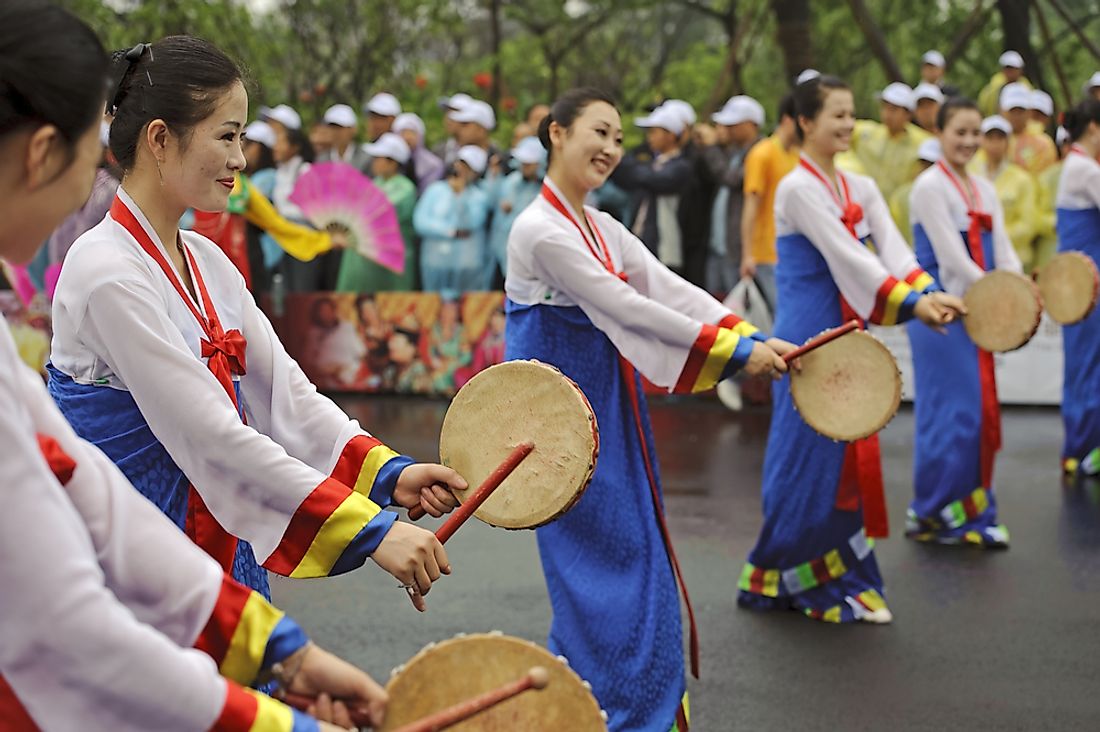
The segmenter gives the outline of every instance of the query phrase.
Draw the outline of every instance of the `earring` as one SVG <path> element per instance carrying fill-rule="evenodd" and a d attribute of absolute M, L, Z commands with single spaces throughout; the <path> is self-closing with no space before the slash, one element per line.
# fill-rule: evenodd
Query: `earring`
<path fill-rule="evenodd" d="M 162 188 L 164 185 L 164 179 L 159 159 L 157 159 L 156 162 L 160 184 Z"/>

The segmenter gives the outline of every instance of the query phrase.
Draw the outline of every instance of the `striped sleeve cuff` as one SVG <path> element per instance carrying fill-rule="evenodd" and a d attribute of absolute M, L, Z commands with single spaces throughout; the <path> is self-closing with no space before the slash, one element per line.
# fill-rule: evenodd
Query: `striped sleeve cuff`
<path fill-rule="evenodd" d="M 222 675 L 241 684 L 252 684 L 259 676 L 261 671 L 286 658 L 308 642 L 308 638 L 298 624 L 266 601 L 263 597 L 224 575 L 219 595 L 208 623 L 196 641 L 195 647 L 210 656 L 217 664 Z"/>
<path fill-rule="evenodd" d="M 210 732 L 319 732 L 319 724 L 314 718 L 252 689 L 246 689 L 232 682 L 228 682 L 225 702 L 219 716 Z"/>
<path fill-rule="evenodd" d="M 409 465 L 415 462 L 410 458 L 399 454 L 382 443 L 375 437 L 363 434 L 352 438 L 345 446 L 330 477 L 363 495 L 369 497 L 372 502 L 383 508 L 391 505 L 393 491 L 400 473 Z"/>
<path fill-rule="evenodd" d="M 295 578 L 310 578 L 330 576 L 351 570 L 361 565 L 379 545 L 391 527 L 396 515 L 382 510 L 366 496 L 349 490 L 343 483 L 330 478 L 325 480 L 305 499 L 292 519 L 279 545 L 263 563 L 264 568 L 282 575 Z"/>
<path fill-rule="evenodd" d="M 908 285 L 891 276 L 886 278 L 876 293 L 874 307 L 868 319 L 871 323 L 882 325 L 894 325 L 905 321 L 911 318 L 916 304 L 921 294 Z"/>
<path fill-rule="evenodd" d="M 673 391 L 677 393 L 697 393 L 712 388 L 726 375 L 732 362 L 739 369 L 747 360 L 754 344 L 751 333 L 738 334 L 732 329 L 710 325 L 703 325 L 688 354 L 684 367 Z M 755 330 L 751 324 L 740 321 L 744 325 Z"/>
<path fill-rule="evenodd" d="M 731 330 L 739 336 L 747 336 L 761 341 L 766 340 L 767 336 L 763 334 L 753 325 L 749 322 L 731 313 L 723 318 L 717 325 L 720 328 L 726 328 Z"/>
<path fill-rule="evenodd" d="M 920 293 L 942 291 L 942 289 L 932 276 L 922 269 L 916 268 L 906 276 L 905 281 L 913 290 Z"/>

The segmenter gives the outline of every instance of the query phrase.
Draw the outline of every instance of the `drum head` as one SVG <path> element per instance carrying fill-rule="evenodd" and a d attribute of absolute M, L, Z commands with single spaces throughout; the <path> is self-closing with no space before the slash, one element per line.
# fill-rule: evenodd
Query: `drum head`
<path fill-rule="evenodd" d="M 801 372 L 791 370 L 790 381 L 791 395 L 797 410 L 806 423 L 819 433 L 834 440 L 853 441 L 867 437 L 881 430 L 895 414 L 900 404 L 902 382 L 895 359 L 888 349 L 875 337 L 864 331 L 854 331 L 838 338 L 800 357 Z"/>
<path fill-rule="evenodd" d="M 603 713 L 587 685 L 561 660 L 533 643 L 496 633 L 463 636 L 428 646 L 395 672 L 386 686 L 390 699 L 385 720 L 378 732 L 392 730 L 521 678 L 534 666 L 541 666 L 549 672 L 550 682 L 544 689 L 526 691 L 448 729 L 458 732 L 561 732 L 603 732 L 607 729 Z"/>
<path fill-rule="evenodd" d="M 1038 329 L 1042 310 L 1042 303 L 1038 289 L 1030 279 L 1019 274 L 996 269 L 986 274 L 968 289 L 964 298 L 969 313 L 964 319 L 965 328 L 972 341 L 982 349 L 992 352 L 1006 352 L 1020 348 L 1028 342 Z"/>
<path fill-rule="evenodd" d="M 598 431 L 593 411 L 580 389 L 557 369 L 536 361 L 510 361 L 491 367 L 477 374 L 457 393 L 445 417 L 440 438 L 441 462 L 459 472 L 468 482 L 472 491 L 490 475 L 517 445 L 528 440 L 536 446 L 530 454 L 473 515 L 492 525 L 512 529 L 538 527 L 560 516 L 580 498 L 591 479 L 598 454 Z M 469 491 L 454 492 L 461 502 Z"/>
<path fill-rule="evenodd" d="M 1039 271 L 1038 283 L 1044 307 L 1054 321 L 1064 325 L 1075 324 L 1085 319 L 1091 312 L 1100 293 L 1100 274 L 1092 258 L 1083 252 L 1072 251 L 1057 254 Z"/>

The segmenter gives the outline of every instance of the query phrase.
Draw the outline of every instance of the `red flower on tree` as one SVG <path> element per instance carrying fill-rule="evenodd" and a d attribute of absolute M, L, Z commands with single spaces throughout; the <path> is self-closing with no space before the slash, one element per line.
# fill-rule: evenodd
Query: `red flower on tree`
<path fill-rule="evenodd" d="M 414 79 L 414 83 L 418 89 L 424 89 L 428 86 L 428 81 L 427 77 L 422 74 L 417 74 Z"/>
<path fill-rule="evenodd" d="M 473 83 L 478 87 L 482 89 L 487 89 L 492 85 L 493 79 L 492 74 L 488 72 L 479 72 L 473 75 Z"/>

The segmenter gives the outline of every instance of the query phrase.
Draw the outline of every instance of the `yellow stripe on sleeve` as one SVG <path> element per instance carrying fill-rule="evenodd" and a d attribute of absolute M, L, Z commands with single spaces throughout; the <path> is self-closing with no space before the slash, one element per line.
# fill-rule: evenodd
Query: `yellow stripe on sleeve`
<path fill-rule="evenodd" d="M 718 328 L 716 339 L 709 351 L 692 388 L 694 394 L 714 387 L 720 379 L 722 374 L 741 338 L 734 330 L 723 328 Z"/>
<path fill-rule="evenodd" d="M 270 638 L 276 626 L 284 616 L 283 612 L 275 608 L 254 591 L 246 602 L 226 653 L 220 665 L 219 670 L 223 676 L 243 684 L 251 683 L 258 675 Z"/>
<path fill-rule="evenodd" d="M 397 452 L 383 444 L 378 444 L 371 448 L 364 459 L 354 487 L 355 491 L 365 496 L 369 496 L 379 472 L 389 460 L 400 456 Z"/>
<path fill-rule="evenodd" d="M 346 497 L 324 522 L 299 564 L 289 575 L 294 578 L 310 578 L 327 576 L 344 551 L 366 525 L 381 511 L 381 508 L 359 493 L 349 493 Z"/>

